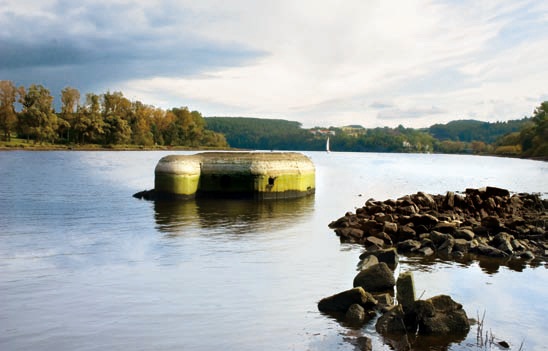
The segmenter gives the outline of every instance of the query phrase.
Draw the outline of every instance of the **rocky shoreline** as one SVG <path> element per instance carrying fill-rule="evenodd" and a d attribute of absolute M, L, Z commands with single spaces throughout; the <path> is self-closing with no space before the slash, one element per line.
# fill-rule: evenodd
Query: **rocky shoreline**
<path fill-rule="evenodd" d="M 487 187 L 478 189 L 466 189 L 461 195 L 450 191 L 443 195 L 433 195 L 420 192 L 394 200 L 377 201 L 370 199 L 353 213 L 349 212 L 329 225 L 340 238 L 341 242 L 358 243 L 363 245 L 365 249 L 358 265 L 358 272 L 353 281 L 354 288 L 319 300 L 318 309 L 349 326 L 360 327 L 378 315 L 374 329 L 396 350 L 406 350 L 413 345 L 422 344 L 445 347 L 451 343 L 463 340 L 470 330 L 470 322 L 462 305 L 445 295 L 439 295 L 424 300 L 416 299 L 412 272 L 401 272 L 396 280 L 393 272 L 398 264 L 400 254 L 427 257 L 437 257 L 443 260 L 463 261 L 477 259 L 495 260 L 500 264 L 532 264 L 548 261 L 548 236 L 546 230 L 548 222 L 548 202 L 538 194 L 511 194 L 508 190 L 495 187 Z M 371 350 L 371 340 L 363 336 L 352 341 L 358 350 Z"/>
<path fill-rule="evenodd" d="M 548 200 L 543 200 L 539 194 L 510 194 L 509 190 L 493 187 L 487 187 L 478 189 L 467 189 L 462 195 L 449 192 L 444 195 L 432 195 L 421 192 L 394 200 L 378 201 L 371 199 L 354 213 L 349 212 L 329 225 L 343 242 L 360 243 L 369 251 L 395 246 L 399 254 L 412 254 L 425 256 L 436 255 L 445 259 L 458 259 L 470 254 L 507 259 L 536 260 L 548 260 L 548 238 L 546 232 L 548 220 Z"/>

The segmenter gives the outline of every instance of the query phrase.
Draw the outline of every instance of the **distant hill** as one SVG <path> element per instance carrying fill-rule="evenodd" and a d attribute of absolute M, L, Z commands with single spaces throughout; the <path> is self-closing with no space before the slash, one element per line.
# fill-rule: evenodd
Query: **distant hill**
<path fill-rule="evenodd" d="M 231 147 L 247 149 L 278 150 L 322 150 L 324 147 L 324 141 L 319 140 L 312 135 L 308 130 L 301 128 L 301 123 L 293 121 L 278 119 L 271 119 L 244 117 L 206 117 L 205 121 L 208 129 L 225 135 L 226 140 Z"/>
<path fill-rule="evenodd" d="M 402 126 L 364 129 L 357 134 L 353 127 L 329 128 L 331 151 L 378 152 L 427 152 L 450 153 L 469 153 L 482 154 L 495 152 L 502 154 L 520 155 L 521 150 L 526 150 L 528 144 L 540 143 L 533 137 L 538 134 L 536 129 L 526 132 L 534 136 L 527 137 L 522 131 L 532 125 L 532 118 L 522 118 L 524 119 L 493 123 L 474 120 L 458 120 L 443 124 L 435 124 L 428 128 L 420 129 L 406 128 Z M 205 117 L 205 121 L 207 129 L 224 135 L 229 145 L 234 148 L 262 150 L 301 150 L 320 151 L 325 149 L 327 129 L 318 127 L 311 130 L 303 129 L 301 123 L 289 120 L 242 117 Z M 536 156 L 539 152 L 530 153 Z"/>
<path fill-rule="evenodd" d="M 505 122 L 497 122 L 493 123 L 474 120 L 460 120 L 452 121 L 446 124 L 435 124 L 428 128 L 427 130 L 432 136 L 441 141 L 447 140 L 464 142 L 481 141 L 487 143 L 492 143 L 501 137 L 507 134 L 520 131 L 532 118 L 524 118 L 520 120 L 513 120 Z"/>

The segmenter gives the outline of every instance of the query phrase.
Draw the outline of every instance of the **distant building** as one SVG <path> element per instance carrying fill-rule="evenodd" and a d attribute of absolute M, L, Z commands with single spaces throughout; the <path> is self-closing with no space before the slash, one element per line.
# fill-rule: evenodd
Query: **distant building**
<path fill-rule="evenodd" d="M 327 129 L 323 129 L 315 128 L 316 129 L 312 129 L 308 130 L 314 135 L 318 135 L 320 136 L 327 135 L 336 135 L 336 132 L 332 130 Z"/>
<path fill-rule="evenodd" d="M 358 125 L 351 125 L 347 126 L 341 127 L 341 130 L 346 134 L 350 136 L 357 137 L 366 133 L 366 129 L 362 126 Z"/>

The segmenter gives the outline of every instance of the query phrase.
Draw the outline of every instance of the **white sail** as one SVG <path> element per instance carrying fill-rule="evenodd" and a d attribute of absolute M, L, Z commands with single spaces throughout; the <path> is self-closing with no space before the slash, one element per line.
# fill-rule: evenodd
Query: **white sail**
<path fill-rule="evenodd" d="M 326 144 L 326 151 L 329 152 L 330 152 L 330 140 L 328 136 Z"/>

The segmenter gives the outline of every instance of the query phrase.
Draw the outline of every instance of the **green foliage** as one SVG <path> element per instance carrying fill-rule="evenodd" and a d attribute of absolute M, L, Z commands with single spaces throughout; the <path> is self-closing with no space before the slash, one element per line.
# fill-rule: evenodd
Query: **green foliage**
<path fill-rule="evenodd" d="M 434 124 L 428 129 L 431 135 L 440 141 L 447 140 L 466 142 L 481 141 L 489 144 L 494 142 L 499 138 L 509 133 L 519 131 L 528 122 L 529 118 L 522 118 L 524 119 L 504 122 L 498 122 L 492 123 L 473 120 L 460 120 L 452 121 L 446 124 Z"/>
<path fill-rule="evenodd" d="M 2 80 L 0 83 L 0 130 L 3 134 L 2 139 L 6 141 L 10 141 L 11 137 L 11 133 L 15 131 L 15 127 L 17 122 L 17 116 L 14 108 L 14 104 L 19 94 L 19 91 L 11 81 Z"/>
<path fill-rule="evenodd" d="M 436 124 L 426 129 L 414 129 L 405 127 L 364 129 L 360 126 L 348 126 L 361 129 L 359 133 L 354 133 L 347 128 L 325 128 L 317 127 L 312 130 L 303 129 L 300 123 L 286 120 L 237 117 L 203 117 L 199 111 L 191 111 L 186 107 L 173 108 L 167 111 L 127 99 L 121 92 L 108 92 L 101 95 L 91 93 L 85 94 L 85 103 L 80 105 L 80 91 L 67 86 L 61 93 L 61 110 L 57 115 L 52 106 L 53 98 L 48 89 L 40 85 L 31 85 L 26 92 L 23 87 L 16 88 L 11 81 L 0 81 L 0 131 L 4 140 L 9 141 L 13 132 L 17 132 L 17 137 L 40 143 L 72 143 L 108 145 L 112 146 L 129 144 L 147 146 L 222 147 L 230 146 L 236 148 L 271 150 L 325 150 L 326 141 L 329 136 L 332 151 L 473 153 L 478 154 L 493 153 L 501 155 L 548 158 L 548 100 L 536 108 L 532 117 L 519 120 L 492 123 L 469 120 L 452 121 L 446 124 Z M 16 112 L 14 106 L 17 100 L 22 106 L 21 112 Z"/>
<path fill-rule="evenodd" d="M 520 141 L 524 156 L 529 157 L 548 157 L 548 101 L 544 101 L 540 106 L 535 109 L 531 124 L 525 127 L 520 134 Z"/>
<path fill-rule="evenodd" d="M 224 134 L 228 143 L 231 147 L 247 149 L 274 150 L 324 150 L 326 137 L 318 138 L 306 130 L 301 128 L 301 124 L 297 122 L 278 119 L 268 119 L 237 117 L 208 117 L 204 119 L 208 128 L 216 132 Z"/>
<path fill-rule="evenodd" d="M 224 136 L 206 129 L 204 119 L 198 111 L 189 111 L 187 107 L 176 108 L 166 111 L 137 102 L 133 102 L 123 96 L 122 92 L 108 92 L 101 95 L 91 93 L 85 94 L 85 103 L 80 106 L 80 92 L 76 89 L 69 87 L 64 88 L 61 93 L 61 110 L 57 115 L 52 107 L 53 98 L 48 90 L 40 85 L 31 85 L 26 93 L 23 88 L 16 89 L 10 81 L 0 81 L 0 128 L 7 140 L 14 129 L 20 137 L 40 143 L 70 143 L 107 145 L 111 146 L 131 144 L 144 146 L 163 145 L 197 147 L 203 146 L 224 148 L 228 146 Z M 20 113 L 15 113 L 14 104 L 17 94 L 23 107 Z"/>
<path fill-rule="evenodd" d="M 20 131 L 29 138 L 41 143 L 45 141 L 53 142 L 56 139 L 58 123 L 57 116 L 54 112 L 52 106 L 53 98 L 48 90 L 41 85 L 31 85 L 22 100 L 23 110 L 19 117 Z"/>

